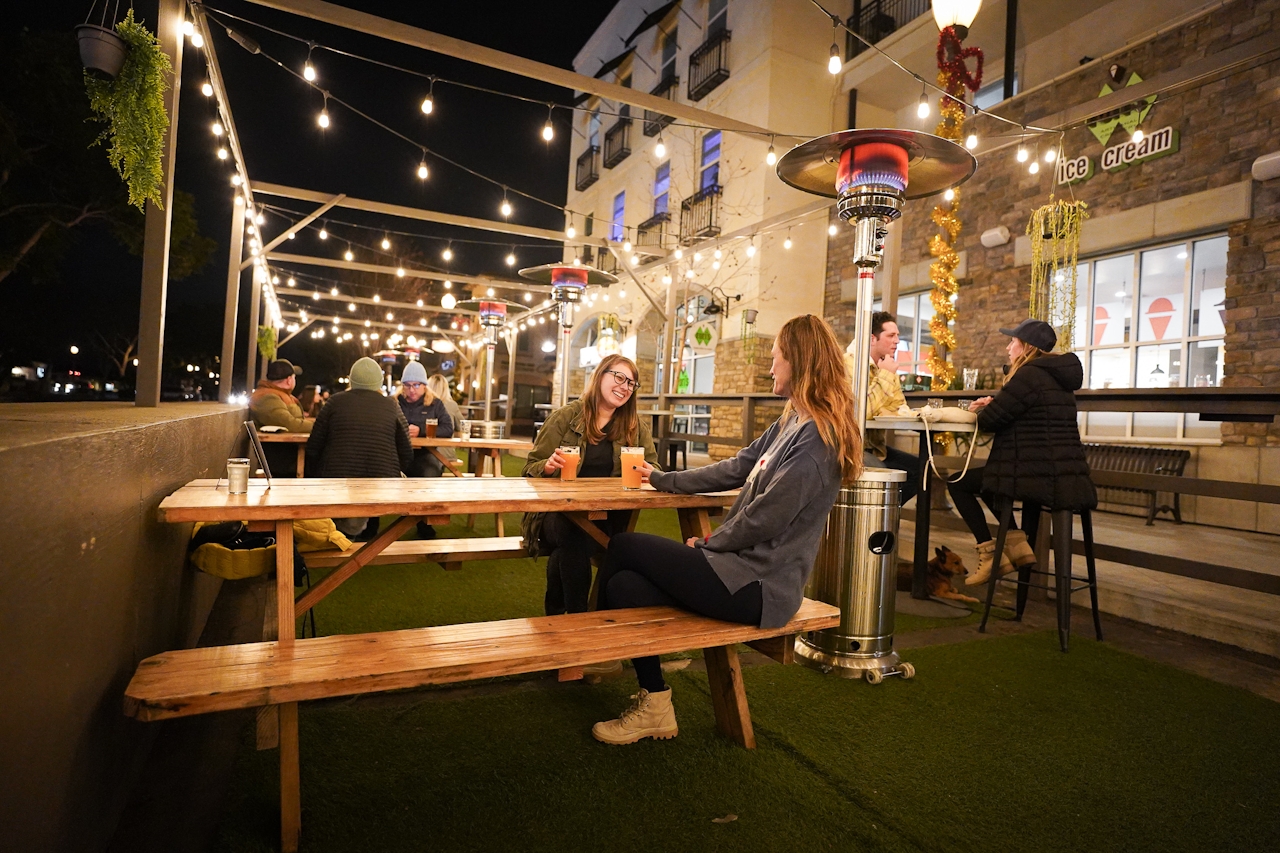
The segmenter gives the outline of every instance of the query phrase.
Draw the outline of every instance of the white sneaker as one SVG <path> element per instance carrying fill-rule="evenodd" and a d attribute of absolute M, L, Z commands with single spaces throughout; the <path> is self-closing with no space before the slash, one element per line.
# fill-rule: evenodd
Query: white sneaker
<path fill-rule="evenodd" d="M 633 702 L 618 719 L 596 723 L 593 727 L 592 734 L 598 741 L 616 745 L 622 745 L 634 743 L 644 738 L 667 739 L 673 738 L 679 733 L 671 700 L 672 690 L 668 689 L 653 694 L 643 688 L 633 696 Z"/>

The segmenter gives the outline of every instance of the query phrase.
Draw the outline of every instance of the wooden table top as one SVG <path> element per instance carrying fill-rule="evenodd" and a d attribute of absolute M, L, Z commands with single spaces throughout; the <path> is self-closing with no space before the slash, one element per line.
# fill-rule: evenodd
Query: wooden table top
<path fill-rule="evenodd" d="M 534 446 L 533 442 L 521 439 L 442 438 L 417 437 L 409 439 L 414 447 L 451 447 L 463 449 L 494 449 L 512 451 L 531 451 Z M 306 443 L 309 437 L 307 433 L 282 432 L 268 433 L 258 432 L 259 440 L 265 443 Z"/>
<path fill-rule="evenodd" d="M 641 490 L 623 490 L 620 478 L 590 478 L 564 482 L 556 478 L 398 478 L 276 479 L 268 491 L 264 479 L 250 479 L 249 492 L 242 495 L 228 495 L 226 482 L 210 479 L 193 481 L 162 501 L 158 519 L 168 522 L 241 520 L 262 521 L 326 517 L 357 517 L 389 514 L 418 515 L 478 514 L 508 512 L 576 512 L 620 509 L 707 508 L 731 505 L 737 492 L 685 495 L 660 492 L 647 485 Z"/>
<path fill-rule="evenodd" d="M 907 430 L 921 432 L 925 429 L 924 423 L 917 418 L 894 418 L 883 417 L 867 420 L 866 425 L 868 429 L 886 429 Z M 956 423 L 935 421 L 928 424 L 930 432 L 976 432 L 976 423 Z"/>

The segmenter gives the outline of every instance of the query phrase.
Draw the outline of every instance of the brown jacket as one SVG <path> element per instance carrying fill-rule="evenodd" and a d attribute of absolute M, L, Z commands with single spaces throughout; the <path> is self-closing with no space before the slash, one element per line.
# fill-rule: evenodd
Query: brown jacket
<path fill-rule="evenodd" d="M 314 422 L 304 419 L 300 403 L 293 395 L 270 384 L 265 380 L 261 380 L 250 398 L 249 407 L 251 416 L 257 426 L 281 426 L 291 432 L 310 433 Z"/>

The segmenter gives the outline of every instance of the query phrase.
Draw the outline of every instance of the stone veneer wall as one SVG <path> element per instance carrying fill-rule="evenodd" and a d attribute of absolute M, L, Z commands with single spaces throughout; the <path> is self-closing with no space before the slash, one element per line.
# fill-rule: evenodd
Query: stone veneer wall
<path fill-rule="evenodd" d="M 760 336 L 756 339 L 754 363 L 747 364 L 742 340 L 722 340 L 717 344 L 715 356 L 714 394 L 721 395 L 770 392 L 773 386 L 770 374 L 772 338 Z M 742 427 L 742 408 L 737 406 L 716 406 L 711 409 L 711 434 L 724 436 L 740 435 Z M 761 434 L 777 417 L 781 410 L 778 406 L 757 405 L 753 438 Z M 730 458 L 737 453 L 738 447 L 724 444 L 709 444 L 708 455 L 714 460 Z"/>

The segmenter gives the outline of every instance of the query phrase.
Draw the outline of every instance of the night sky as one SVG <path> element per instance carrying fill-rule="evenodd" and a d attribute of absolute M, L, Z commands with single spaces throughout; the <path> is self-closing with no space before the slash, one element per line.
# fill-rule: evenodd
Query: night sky
<path fill-rule="evenodd" d="M 551 101 L 568 106 L 572 92 L 536 81 L 277 12 L 237 0 L 217 0 L 209 12 L 260 43 L 263 51 L 299 72 L 307 57 L 307 45 L 219 14 L 223 11 L 314 42 L 442 78 L 434 87 L 435 111 L 428 118 L 419 109 L 429 81 L 317 48 L 312 55 L 319 86 L 415 140 L 411 146 L 330 101 L 328 131 L 316 126 L 323 96 L 262 55 L 250 55 L 213 22 L 214 40 L 251 180 L 497 220 L 502 190 L 428 156 L 431 177 L 424 183 L 416 177 L 422 145 L 505 184 L 556 204 L 564 203 L 569 165 L 570 112 L 554 111 L 555 140 L 548 144 L 539 136 Z M 79 367 L 87 372 L 100 368 L 91 346 L 94 333 L 136 332 L 141 263 L 98 229 L 81 229 L 57 275 L 36 277 L 21 270 L 0 285 L 5 307 L 0 355 L 6 365 L 46 360 L 56 370 L 69 367 L 69 345 L 80 345 Z M 176 377 L 180 361 L 211 363 L 220 346 L 232 193 L 229 164 L 216 159 L 212 102 L 199 93 L 205 74 L 204 57 L 186 43 L 179 120 L 177 187 L 194 194 L 202 232 L 218 244 L 203 272 L 169 285 L 166 337 L 166 384 Z M 415 3 L 363 0 L 346 5 L 439 33 L 566 68 L 614 3 Z M 458 273 L 510 275 L 503 259 L 513 242 L 496 233 L 467 231 L 406 220 L 388 220 L 352 211 L 334 211 L 327 224 L 331 239 L 321 242 L 314 227 L 280 250 L 339 258 L 350 240 L 359 260 L 394 264 L 394 257 L 443 269 L 444 240 L 392 235 L 392 254 L 376 258 L 381 232 L 347 227 L 344 222 L 497 245 L 454 244 L 455 257 L 448 268 Z M 307 380 L 333 379 L 359 352 L 353 345 L 339 354 L 331 340 L 311 341 L 305 333 L 286 346 L 281 355 L 315 365 Z M 14 23 L 36 29 L 70 30 L 83 20 L 87 4 L 23 4 Z M 559 230 L 565 221 L 556 209 L 511 195 L 515 223 Z M 561 248 L 516 240 L 518 267 L 560 259 Z M 448 79 L 537 99 L 537 105 L 448 85 Z M 259 200 L 307 213 L 310 203 L 260 196 Z M 155 5 L 142 2 L 134 13 L 154 30 Z M 284 219 L 269 219 L 263 229 L 269 239 L 284 229 Z M 299 271 L 331 279 L 351 274 L 311 267 Z M 242 287 L 240 334 L 244 337 L 248 287 Z"/>

